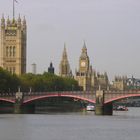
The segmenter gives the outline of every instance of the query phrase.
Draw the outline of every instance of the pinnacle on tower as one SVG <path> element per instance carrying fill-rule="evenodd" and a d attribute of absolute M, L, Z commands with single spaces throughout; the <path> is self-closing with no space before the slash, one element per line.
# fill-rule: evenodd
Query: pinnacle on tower
<path fill-rule="evenodd" d="M 63 59 L 66 59 L 67 61 L 67 53 L 66 48 L 66 44 L 64 42 L 64 46 L 63 55 Z"/>
<path fill-rule="evenodd" d="M 81 55 L 80 59 L 87 59 L 85 58 L 89 59 L 87 52 L 86 44 L 85 41 L 84 42 Z"/>
<path fill-rule="evenodd" d="M 10 26 L 10 20 L 8 15 L 7 22 L 7 26 Z"/>
<path fill-rule="evenodd" d="M 2 14 L 1 22 L 1 26 L 5 26 L 5 21 L 4 14 Z"/>
<path fill-rule="evenodd" d="M 4 14 L 2 14 L 2 17 L 1 22 L 5 22 Z"/>
<path fill-rule="evenodd" d="M 84 39 L 84 43 L 83 48 L 87 49 L 86 48 L 86 44 Z"/>
<path fill-rule="evenodd" d="M 87 49 L 85 41 L 84 42 L 82 50 L 82 54 L 88 55 L 87 54 Z"/>
<path fill-rule="evenodd" d="M 26 19 L 24 15 L 23 21 L 23 25 L 26 25 Z"/>
<path fill-rule="evenodd" d="M 19 13 L 18 20 L 18 22 L 21 22 L 21 18 Z"/>
<path fill-rule="evenodd" d="M 17 24 L 19 28 L 21 26 L 21 22 L 20 13 L 19 16 L 17 20 Z"/>

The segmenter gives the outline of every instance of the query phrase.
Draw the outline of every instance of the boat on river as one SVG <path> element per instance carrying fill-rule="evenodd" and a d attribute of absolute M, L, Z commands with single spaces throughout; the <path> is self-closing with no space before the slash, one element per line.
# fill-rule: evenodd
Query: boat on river
<path fill-rule="evenodd" d="M 86 106 L 86 110 L 89 111 L 95 111 L 95 106 L 91 104 L 89 104 Z"/>
<path fill-rule="evenodd" d="M 113 110 L 118 111 L 128 111 L 128 108 L 126 106 L 120 105 L 115 107 L 114 106 Z"/>

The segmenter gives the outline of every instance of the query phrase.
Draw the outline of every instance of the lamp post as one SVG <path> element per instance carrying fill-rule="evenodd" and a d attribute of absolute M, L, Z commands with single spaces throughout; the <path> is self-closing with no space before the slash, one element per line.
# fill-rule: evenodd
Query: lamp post
<path fill-rule="evenodd" d="M 32 87 L 29 87 L 29 91 L 31 94 L 32 90 Z"/>
<path fill-rule="evenodd" d="M 75 89 L 75 87 L 72 83 L 72 93 Z"/>
<path fill-rule="evenodd" d="M 18 88 L 18 92 L 20 92 L 20 85 Z"/>

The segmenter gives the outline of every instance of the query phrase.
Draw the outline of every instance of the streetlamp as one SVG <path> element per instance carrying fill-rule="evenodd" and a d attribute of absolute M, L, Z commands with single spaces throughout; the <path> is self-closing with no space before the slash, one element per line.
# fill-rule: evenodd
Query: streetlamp
<path fill-rule="evenodd" d="M 18 92 L 20 92 L 20 85 L 18 88 Z"/>
<path fill-rule="evenodd" d="M 31 94 L 32 90 L 32 87 L 29 87 L 29 91 Z"/>
<path fill-rule="evenodd" d="M 72 93 L 74 89 L 74 85 L 72 83 Z"/>

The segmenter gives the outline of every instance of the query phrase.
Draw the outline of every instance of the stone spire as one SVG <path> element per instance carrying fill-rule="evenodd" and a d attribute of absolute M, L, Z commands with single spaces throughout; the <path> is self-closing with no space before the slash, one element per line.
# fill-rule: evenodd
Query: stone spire
<path fill-rule="evenodd" d="M 84 43 L 83 48 L 87 49 L 86 46 L 85 40 Z"/>
<path fill-rule="evenodd" d="M 66 46 L 65 42 L 64 44 L 64 48 L 62 56 L 62 59 L 60 63 L 60 76 L 67 77 L 71 76 L 70 75 L 70 67 L 67 55 Z"/>
<path fill-rule="evenodd" d="M 85 41 L 84 40 L 84 44 L 82 49 L 81 58 L 88 58 L 89 59 L 88 55 L 87 54 L 87 49 Z"/>
<path fill-rule="evenodd" d="M 66 48 L 66 44 L 64 42 L 64 47 L 62 59 L 66 61 L 68 61 Z"/>

